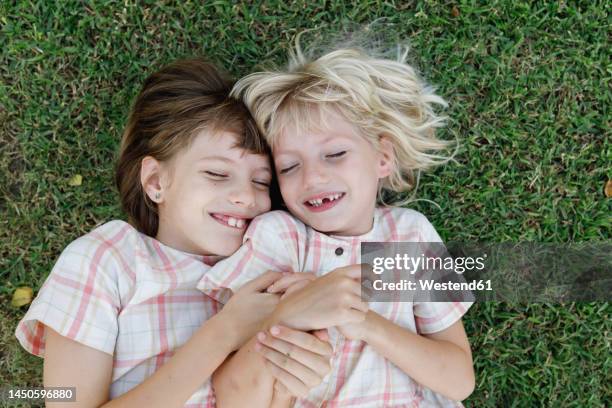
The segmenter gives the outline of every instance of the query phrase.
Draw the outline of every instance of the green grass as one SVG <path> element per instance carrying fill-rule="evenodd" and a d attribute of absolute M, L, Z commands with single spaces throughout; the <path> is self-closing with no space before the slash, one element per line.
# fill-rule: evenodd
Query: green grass
<path fill-rule="evenodd" d="M 15 287 L 23 285 L 39 288 L 62 249 L 72 240 L 108 220 L 121 216 L 112 180 L 113 165 L 121 132 L 132 100 L 147 74 L 178 57 L 204 53 L 239 77 L 264 62 L 282 63 L 294 35 L 304 29 L 319 28 L 331 33 L 352 22 L 362 25 L 383 16 L 396 25 L 398 34 L 412 43 L 411 60 L 450 103 L 447 137 L 459 136 L 463 144 L 458 161 L 422 177 L 418 195 L 439 203 L 441 210 L 423 201 L 413 206 L 426 214 L 445 240 L 569 242 L 610 239 L 612 200 L 605 198 L 603 187 L 612 176 L 610 141 L 610 6 L 606 1 L 523 3 L 508 1 L 418 2 L 300 2 L 287 6 L 273 1 L 262 5 L 227 5 L 222 2 L 136 5 L 132 2 L 22 1 L 0 4 L 0 385 L 39 385 L 43 362 L 21 350 L 11 332 L 26 309 L 12 309 L 9 300 Z M 473 348 L 478 387 L 465 406 L 605 406 L 610 404 L 610 304 L 593 302 L 546 305 L 475 304 L 464 321 Z M 72 188 L 67 182 L 75 173 L 83 175 L 83 185 Z"/>

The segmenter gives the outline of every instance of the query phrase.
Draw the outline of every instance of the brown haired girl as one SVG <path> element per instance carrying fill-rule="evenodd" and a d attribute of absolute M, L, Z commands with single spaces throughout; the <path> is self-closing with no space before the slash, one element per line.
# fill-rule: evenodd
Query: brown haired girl
<path fill-rule="evenodd" d="M 118 406 L 141 407 L 214 406 L 215 400 L 208 378 L 225 358 L 253 335 L 278 302 L 278 295 L 260 292 L 281 277 L 280 273 L 267 273 L 236 293 L 221 311 L 219 303 L 196 289 L 196 284 L 219 258 L 231 254 L 241 245 L 244 232 L 251 219 L 269 210 L 271 205 L 269 191 L 272 175 L 268 150 L 245 106 L 228 95 L 233 84 L 207 61 L 192 59 L 177 62 L 148 77 L 136 100 L 123 136 L 116 174 L 122 205 L 130 221 L 112 220 L 72 242 L 63 252 L 27 313 L 17 327 L 16 336 L 28 351 L 44 358 L 44 386 L 76 387 L 76 402 L 66 403 L 69 407 Z"/>

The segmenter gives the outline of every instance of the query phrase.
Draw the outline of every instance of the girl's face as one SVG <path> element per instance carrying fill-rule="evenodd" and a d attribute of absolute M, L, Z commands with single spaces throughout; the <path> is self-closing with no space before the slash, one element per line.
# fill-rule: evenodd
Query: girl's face
<path fill-rule="evenodd" d="M 306 224 L 321 232 L 329 234 L 352 236 L 364 234 L 372 228 L 374 210 L 377 196 L 379 179 L 386 177 L 389 173 L 390 163 L 389 155 L 379 152 L 349 123 L 340 115 L 330 112 L 324 112 L 327 129 L 297 131 L 289 127 L 284 130 L 274 145 L 273 155 L 282 197 L 290 212 Z"/>
<path fill-rule="evenodd" d="M 270 210 L 269 186 L 273 175 L 268 156 L 253 154 L 233 146 L 236 142 L 236 134 L 224 131 L 217 132 L 213 135 L 205 129 L 194 138 L 189 147 L 176 154 L 169 162 L 160 164 L 161 168 L 160 174 L 161 200 L 158 204 L 160 224 L 157 238 L 162 242 L 177 249 L 194 254 L 229 256 L 241 246 L 243 235 L 251 218 Z"/>

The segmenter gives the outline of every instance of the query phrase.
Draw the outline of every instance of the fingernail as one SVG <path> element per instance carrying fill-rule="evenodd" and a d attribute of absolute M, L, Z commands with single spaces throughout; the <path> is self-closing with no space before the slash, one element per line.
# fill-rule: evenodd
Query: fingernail
<path fill-rule="evenodd" d="M 280 328 L 277 326 L 273 326 L 270 330 L 271 334 L 276 335 L 280 334 Z"/>
<path fill-rule="evenodd" d="M 262 345 L 260 343 L 256 342 L 254 348 L 257 351 L 261 351 L 262 349 Z"/>
<path fill-rule="evenodd" d="M 257 339 L 260 341 L 264 341 L 266 337 L 265 334 L 266 333 L 260 332 L 257 335 Z"/>

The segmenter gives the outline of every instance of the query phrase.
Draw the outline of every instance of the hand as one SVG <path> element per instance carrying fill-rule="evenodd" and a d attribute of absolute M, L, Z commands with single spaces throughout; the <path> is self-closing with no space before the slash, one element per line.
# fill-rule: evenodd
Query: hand
<path fill-rule="evenodd" d="M 316 275 L 312 273 L 300 272 L 294 273 L 288 273 L 278 280 L 273 284 L 266 289 L 270 293 L 282 293 L 280 300 L 286 297 L 290 294 L 299 290 L 306 286 L 307 284 L 316 279 Z"/>
<path fill-rule="evenodd" d="M 324 276 L 316 278 L 300 289 L 283 298 L 272 316 L 272 320 L 298 330 L 306 331 L 326 328 L 351 323 L 358 323 L 363 321 L 368 310 L 368 304 L 361 301 L 361 289 L 359 281 L 361 270 L 361 265 L 353 265 L 337 269 Z"/>
<path fill-rule="evenodd" d="M 372 312 L 368 311 L 365 318 L 362 322 L 356 323 L 350 323 L 342 325 L 337 326 L 337 328 L 343 336 L 350 340 L 362 341 L 366 341 L 366 336 L 368 332 L 368 328 L 367 326 Z"/>
<path fill-rule="evenodd" d="M 258 332 L 255 348 L 263 357 L 267 368 L 276 379 L 275 392 L 287 393 L 299 397 L 305 397 L 311 389 L 319 385 L 330 370 L 330 360 L 332 353 L 332 346 L 324 339 L 327 331 L 323 331 L 311 334 L 281 326 L 274 326 L 267 332 Z"/>
<path fill-rule="evenodd" d="M 261 292 L 283 276 L 277 272 L 268 272 L 250 281 L 243 286 L 234 294 L 223 308 L 217 315 L 223 318 L 229 326 L 230 338 L 234 338 L 234 349 L 237 349 L 256 333 L 260 328 L 265 319 L 268 318 L 279 302 L 279 295 Z"/>

